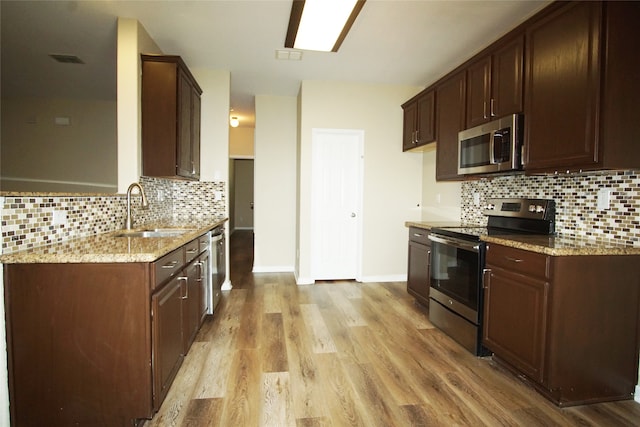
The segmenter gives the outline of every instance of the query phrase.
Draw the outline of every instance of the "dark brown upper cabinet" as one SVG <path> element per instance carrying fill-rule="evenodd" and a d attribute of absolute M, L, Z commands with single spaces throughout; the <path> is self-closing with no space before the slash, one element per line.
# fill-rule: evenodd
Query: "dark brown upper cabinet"
<path fill-rule="evenodd" d="M 142 153 L 143 175 L 157 177 L 181 178 L 197 180 L 200 175 L 200 154 L 201 88 L 183 61 L 179 56 L 149 55 L 142 55 Z"/>
<path fill-rule="evenodd" d="M 524 51 L 524 38 L 521 34 L 513 38 L 497 43 L 494 49 L 471 64 L 467 69 L 467 89 L 466 110 L 467 118 L 466 127 L 470 128 L 507 115 L 522 112 L 523 108 L 523 73 Z"/>
<path fill-rule="evenodd" d="M 418 148 L 435 141 L 435 93 L 432 89 L 420 93 L 413 98 L 402 105 L 404 113 L 403 128 L 403 151 L 406 151 Z"/>
<path fill-rule="evenodd" d="M 640 39 L 637 28 L 640 17 L 640 2 L 627 1 L 593 2 L 574 1 L 570 2 L 554 2 L 508 34 L 425 89 L 424 93 L 435 91 L 435 132 L 437 144 L 436 179 L 441 180 L 463 179 L 457 173 L 457 132 L 507 115 L 524 111 L 525 133 L 523 151 L 523 163 L 526 174 L 563 173 L 607 169 L 640 169 L 640 124 L 637 101 L 640 96 L 640 80 L 637 76 L 640 69 Z M 410 104 L 415 98 L 406 102 L 404 149 L 412 140 L 413 122 L 407 122 L 407 110 L 414 108 L 412 117 L 416 117 L 417 106 Z"/>
<path fill-rule="evenodd" d="M 640 21 L 640 4 L 636 2 L 572 2 L 555 5 L 527 28 L 526 41 L 525 134 L 524 165 L 527 173 L 548 172 L 573 172 L 586 170 L 635 168 L 640 166 L 640 124 L 637 104 L 632 101 L 640 96 L 640 84 L 637 78 L 640 60 L 635 53 L 640 46 L 636 23 Z"/>
<path fill-rule="evenodd" d="M 462 179 L 458 172 L 458 133 L 465 128 L 465 72 L 461 71 L 436 85 L 436 122 L 437 133 L 436 156 L 436 180 L 451 180 Z"/>

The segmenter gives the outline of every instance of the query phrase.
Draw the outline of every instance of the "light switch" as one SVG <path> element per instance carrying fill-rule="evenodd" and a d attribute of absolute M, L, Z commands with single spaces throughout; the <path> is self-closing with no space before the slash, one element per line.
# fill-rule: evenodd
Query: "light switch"
<path fill-rule="evenodd" d="M 54 120 L 55 124 L 58 125 L 62 126 L 66 126 L 70 125 L 70 118 L 68 117 L 55 117 Z"/>

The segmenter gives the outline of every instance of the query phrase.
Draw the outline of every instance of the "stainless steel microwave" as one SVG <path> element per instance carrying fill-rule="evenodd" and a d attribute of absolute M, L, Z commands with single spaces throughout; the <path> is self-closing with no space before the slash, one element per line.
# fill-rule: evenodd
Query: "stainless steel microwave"
<path fill-rule="evenodd" d="M 521 157 L 523 133 L 523 116 L 519 114 L 513 114 L 482 125 L 459 132 L 458 139 L 458 175 L 494 173 L 522 169 L 522 162 Z"/>

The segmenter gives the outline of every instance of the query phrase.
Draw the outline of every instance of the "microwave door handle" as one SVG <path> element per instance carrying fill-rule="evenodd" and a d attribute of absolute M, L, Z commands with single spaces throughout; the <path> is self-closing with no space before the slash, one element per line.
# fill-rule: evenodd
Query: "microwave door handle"
<path fill-rule="evenodd" d="M 489 152 L 490 156 L 489 160 L 489 164 L 496 164 L 495 153 L 495 139 L 497 136 L 497 131 L 493 130 L 495 131 L 491 131 L 489 140 L 490 140 Z"/>

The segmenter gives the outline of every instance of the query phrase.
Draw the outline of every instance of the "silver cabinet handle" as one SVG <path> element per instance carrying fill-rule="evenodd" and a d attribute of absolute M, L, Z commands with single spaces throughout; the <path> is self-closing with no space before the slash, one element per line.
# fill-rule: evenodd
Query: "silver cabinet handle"
<path fill-rule="evenodd" d="M 483 280 L 483 287 L 484 289 L 488 289 L 489 287 L 491 271 L 491 269 L 485 269 L 487 268 L 483 269 L 483 276 L 482 274 Z"/>
<path fill-rule="evenodd" d="M 185 282 L 184 289 L 185 287 L 185 295 L 180 297 L 182 298 L 180 299 L 188 299 L 188 278 L 184 276 L 181 276 L 176 279 L 179 281 L 181 280 Z"/>
<path fill-rule="evenodd" d="M 491 117 L 495 117 L 494 106 L 494 100 L 493 97 L 490 101 L 490 115 Z"/>
<path fill-rule="evenodd" d="M 189 249 L 186 251 L 188 254 L 192 254 L 197 253 L 197 249 Z"/>
<path fill-rule="evenodd" d="M 161 266 L 162 269 L 171 269 L 175 268 L 178 263 L 178 261 L 174 261 L 176 260 L 172 261 L 171 261 Z"/>
<path fill-rule="evenodd" d="M 505 256 L 505 259 L 512 262 L 519 263 L 524 261 L 524 260 L 507 256 Z"/>
<path fill-rule="evenodd" d="M 198 275 L 199 277 L 195 281 L 202 282 L 204 278 L 204 274 L 203 273 L 204 271 L 203 266 L 203 262 L 199 261 L 198 261 L 193 264 L 198 268 Z"/>

